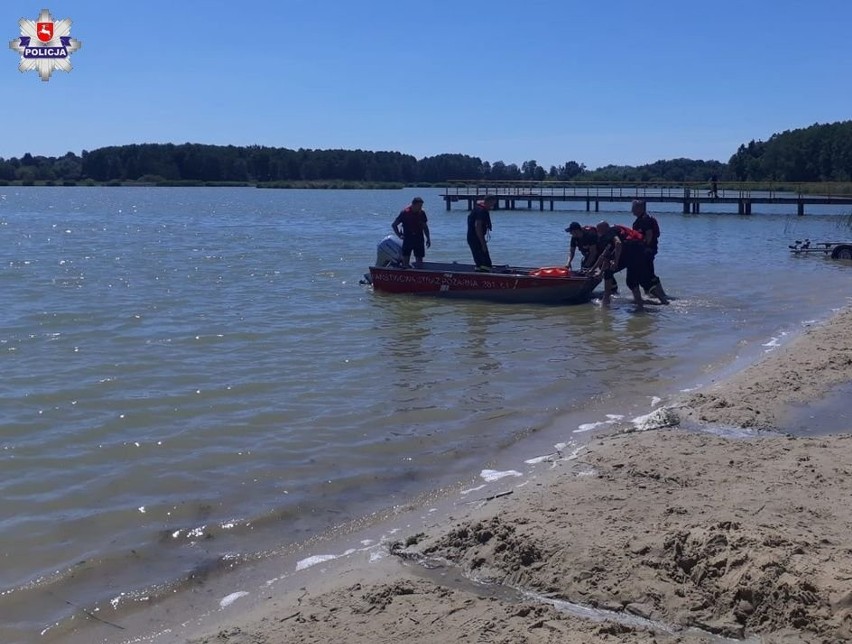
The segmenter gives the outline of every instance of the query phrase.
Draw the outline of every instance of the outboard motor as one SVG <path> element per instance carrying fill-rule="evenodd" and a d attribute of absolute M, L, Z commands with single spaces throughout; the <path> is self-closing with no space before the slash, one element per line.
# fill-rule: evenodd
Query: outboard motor
<path fill-rule="evenodd" d="M 398 266 L 402 264 L 402 243 L 395 235 L 389 235 L 377 245 L 377 255 L 375 264 L 377 267 L 394 266 Z"/>

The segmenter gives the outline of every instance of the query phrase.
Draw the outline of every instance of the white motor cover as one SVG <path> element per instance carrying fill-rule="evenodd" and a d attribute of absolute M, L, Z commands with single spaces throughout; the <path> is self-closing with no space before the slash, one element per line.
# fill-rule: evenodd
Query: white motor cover
<path fill-rule="evenodd" d="M 384 267 L 390 265 L 399 265 L 402 261 L 402 243 L 400 239 L 393 235 L 389 235 L 377 245 L 377 250 L 376 267 Z"/>

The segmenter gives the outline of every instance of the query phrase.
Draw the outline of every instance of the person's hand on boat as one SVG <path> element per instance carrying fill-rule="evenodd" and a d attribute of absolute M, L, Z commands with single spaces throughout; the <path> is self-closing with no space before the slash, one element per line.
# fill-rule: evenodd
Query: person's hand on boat
<path fill-rule="evenodd" d="M 431 248 L 431 240 L 429 239 L 427 239 L 425 243 L 427 249 Z"/>

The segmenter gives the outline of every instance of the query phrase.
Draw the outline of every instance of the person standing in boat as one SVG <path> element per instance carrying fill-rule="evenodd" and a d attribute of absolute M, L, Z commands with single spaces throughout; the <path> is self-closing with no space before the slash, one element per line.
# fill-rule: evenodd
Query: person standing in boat
<path fill-rule="evenodd" d="M 415 267 L 421 265 L 425 256 L 425 249 L 431 247 L 431 242 L 426 213 L 423 209 L 423 198 L 415 197 L 410 204 L 401 211 L 392 224 L 393 231 L 402 241 L 403 268 L 410 268 L 410 258 L 413 251 L 415 259 Z"/>
<path fill-rule="evenodd" d="M 571 222 L 565 231 L 569 233 L 571 237 L 568 258 L 566 268 L 571 269 L 576 250 L 580 251 L 582 257 L 581 268 L 589 268 L 594 265 L 597 258 L 598 251 L 597 247 L 598 243 L 598 235 L 595 226 L 582 226 L 577 222 Z"/>
<path fill-rule="evenodd" d="M 496 196 L 490 195 L 485 197 L 482 201 L 478 201 L 469 214 L 467 220 L 467 242 L 470 248 L 477 271 L 491 271 L 492 263 L 487 244 L 487 236 L 492 228 L 490 210 L 494 208 L 497 202 Z"/>
<path fill-rule="evenodd" d="M 644 248 L 643 259 L 645 263 L 643 274 L 646 278 L 648 286 L 645 291 L 660 300 L 663 305 L 669 303 L 659 278 L 655 272 L 654 259 L 658 251 L 658 242 L 660 235 L 660 228 L 656 218 L 648 214 L 645 200 L 633 200 L 632 205 L 632 213 L 635 219 L 631 228 L 643 234 Z"/>

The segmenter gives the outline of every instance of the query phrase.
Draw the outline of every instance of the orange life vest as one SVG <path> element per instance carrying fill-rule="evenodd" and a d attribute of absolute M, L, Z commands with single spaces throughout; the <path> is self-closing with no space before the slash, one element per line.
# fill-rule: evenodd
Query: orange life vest
<path fill-rule="evenodd" d="M 619 230 L 619 236 L 622 240 L 627 242 L 632 241 L 644 241 L 644 236 L 642 232 L 619 224 L 612 226 Z"/>
<path fill-rule="evenodd" d="M 557 278 L 570 276 L 571 271 L 565 267 L 559 266 L 555 267 L 543 267 L 530 271 L 529 275 L 535 277 L 540 277 Z"/>

